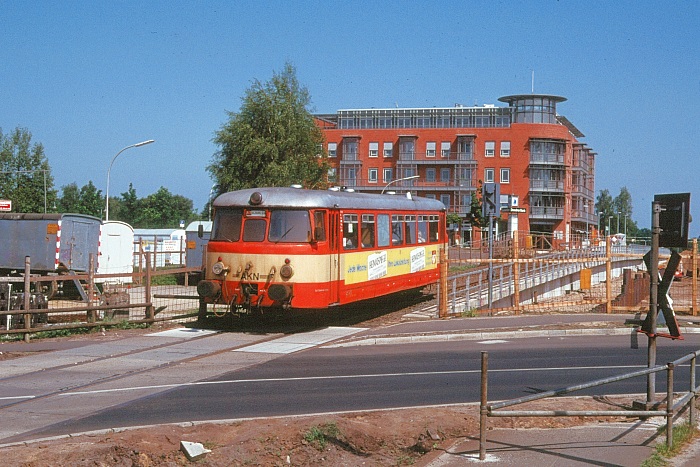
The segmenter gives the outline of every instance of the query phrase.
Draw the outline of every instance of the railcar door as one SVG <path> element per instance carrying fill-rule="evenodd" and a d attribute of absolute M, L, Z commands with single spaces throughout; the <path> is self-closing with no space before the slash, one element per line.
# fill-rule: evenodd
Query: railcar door
<path fill-rule="evenodd" d="M 338 211 L 329 211 L 329 248 L 330 252 L 329 256 L 330 286 L 330 303 L 335 304 L 339 303 L 340 259 L 340 215 Z"/>

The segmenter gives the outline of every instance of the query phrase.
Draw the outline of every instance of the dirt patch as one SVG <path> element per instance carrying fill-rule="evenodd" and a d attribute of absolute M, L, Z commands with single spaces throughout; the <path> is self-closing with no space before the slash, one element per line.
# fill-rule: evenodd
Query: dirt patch
<path fill-rule="evenodd" d="M 0 456 L 6 465 L 31 466 L 171 466 L 186 465 L 190 463 L 180 449 L 180 441 L 199 442 L 212 451 L 200 463 L 213 466 L 232 466 L 255 465 L 276 466 L 321 464 L 355 466 L 366 465 L 389 466 L 419 464 L 425 454 L 442 449 L 459 439 L 479 434 L 479 409 L 474 404 L 464 406 L 384 411 L 322 416 L 249 420 L 238 423 L 220 424 L 211 423 L 192 426 L 159 426 L 98 435 L 85 435 L 4 448 L 0 448 Z M 609 421 L 613 418 L 562 417 L 558 418 L 488 418 L 488 428 L 555 428 Z M 621 407 L 628 408 L 632 401 L 622 397 L 600 399 L 584 397 L 553 401 L 540 401 L 528 404 L 528 409 L 617 410 Z"/>

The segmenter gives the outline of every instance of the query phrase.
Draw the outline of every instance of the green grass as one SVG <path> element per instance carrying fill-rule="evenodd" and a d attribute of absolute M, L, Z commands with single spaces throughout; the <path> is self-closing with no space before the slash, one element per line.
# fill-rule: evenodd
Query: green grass
<path fill-rule="evenodd" d="M 318 426 L 312 426 L 304 435 L 304 439 L 311 444 L 315 445 L 317 449 L 322 450 L 325 448 L 329 439 L 337 439 L 340 435 L 340 431 L 335 423 L 329 423 Z"/>
<path fill-rule="evenodd" d="M 643 463 L 641 467 L 659 467 L 669 465 L 669 459 L 679 454 L 682 448 L 697 435 L 697 429 L 688 423 L 674 426 L 673 433 L 673 446 L 670 450 L 665 442 L 657 445 L 654 454 Z M 658 431 L 665 431 L 666 427 L 661 427 Z"/>

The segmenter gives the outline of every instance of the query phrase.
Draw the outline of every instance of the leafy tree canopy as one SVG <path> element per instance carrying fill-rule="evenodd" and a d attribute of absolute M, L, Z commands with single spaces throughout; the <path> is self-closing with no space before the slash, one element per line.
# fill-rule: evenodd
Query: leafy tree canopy
<path fill-rule="evenodd" d="M 102 192 L 96 188 L 91 180 L 86 185 L 79 189 L 76 183 L 72 183 L 61 188 L 61 195 L 58 200 L 57 207 L 59 212 L 68 213 L 76 213 L 90 215 L 97 217 L 101 217 L 105 206 L 105 199 L 102 195 Z"/>
<path fill-rule="evenodd" d="M 14 212 L 39 213 L 52 210 L 56 199 L 56 192 L 49 164 L 41 144 L 31 142 L 32 135 L 27 129 L 18 127 L 12 133 L 4 134 L 0 128 L 0 198 L 12 201 Z"/>
<path fill-rule="evenodd" d="M 323 146 L 323 136 L 307 108 L 310 103 L 309 93 L 297 80 L 295 68 L 288 62 L 281 73 L 274 73 L 270 81 L 263 83 L 256 80 L 246 92 L 240 111 L 236 113 L 229 112 L 229 120 L 215 135 L 214 141 L 220 148 L 207 168 L 218 186 L 219 192 L 262 186 L 288 186 L 297 183 L 309 188 L 324 188 L 328 167 Z"/>

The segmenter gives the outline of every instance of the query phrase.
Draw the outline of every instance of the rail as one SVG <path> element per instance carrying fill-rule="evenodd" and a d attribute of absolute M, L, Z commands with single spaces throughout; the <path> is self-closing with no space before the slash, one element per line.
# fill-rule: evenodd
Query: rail
<path fill-rule="evenodd" d="M 481 461 L 486 458 L 487 428 L 487 421 L 488 417 L 612 417 L 644 418 L 663 415 L 666 419 L 666 444 L 670 450 L 673 446 L 673 428 L 674 418 L 682 412 L 685 408 L 689 406 L 689 424 L 695 427 L 697 415 L 695 407 L 700 389 L 696 384 L 696 364 L 700 349 L 667 364 L 583 383 L 581 384 L 553 390 L 515 399 L 488 404 L 488 352 L 481 351 L 481 380 L 479 457 Z M 546 410 L 512 410 L 504 411 L 500 409 L 546 398 L 553 398 L 581 390 L 600 386 L 641 376 L 667 371 L 667 384 L 665 410 L 606 410 L 600 411 Z M 674 398 L 674 386 L 675 370 L 679 365 L 689 362 L 690 382 L 688 391 L 679 394 L 679 398 Z"/>

